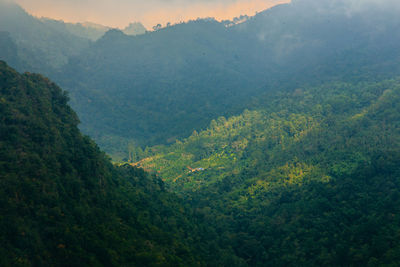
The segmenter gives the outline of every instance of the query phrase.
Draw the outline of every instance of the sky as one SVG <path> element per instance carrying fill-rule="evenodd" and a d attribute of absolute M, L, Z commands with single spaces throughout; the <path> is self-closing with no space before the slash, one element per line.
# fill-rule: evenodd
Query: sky
<path fill-rule="evenodd" d="M 253 15 L 257 12 L 264 10 L 278 4 L 288 2 L 291 0 L 14 0 L 19 4 L 29 13 L 36 16 L 63 20 L 67 22 L 84 22 L 88 21 L 112 27 L 123 28 L 127 26 L 130 22 L 140 21 L 149 29 L 160 22 L 164 26 L 167 22 L 176 23 L 192 19 L 208 17 L 213 17 L 219 20 L 230 19 L 242 15 Z"/>

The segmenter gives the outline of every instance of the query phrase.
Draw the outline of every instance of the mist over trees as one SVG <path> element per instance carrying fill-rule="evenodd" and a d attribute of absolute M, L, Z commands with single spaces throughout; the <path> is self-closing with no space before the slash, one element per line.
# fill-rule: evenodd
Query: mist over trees
<path fill-rule="evenodd" d="M 351 16 L 337 3 L 337 10 L 332 10 L 330 1 L 300 1 L 290 4 L 281 5 L 260 13 L 242 23 L 229 27 L 214 20 L 197 20 L 160 29 L 141 36 L 133 37 L 109 33 L 77 57 L 73 57 L 55 79 L 71 92 L 73 106 L 80 115 L 83 131 L 89 133 L 111 154 L 116 154 L 125 148 L 127 143 L 133 142 L 140 146 L 167 143 L 188 135 L 194 130 L 203 129 L 214 117 L 236 114 L 246 107 L 251 107 L 250 100 L 272 90 L 285 90 L 306 83 L 315 85 L 330 80 L 384 79 L 399 73 L 399 51 L 397 44 L 400 38 L 397 28 L 400 24 L 397 14 L 385 10 L 369 9 Z"/>
<path fill-rule="evenodd" d="M 400 22 L 398 1 L 359 0 L 296 0 L 261 12 L 252 17 L 243 16 L 222 23 L 211 18 L 194 20 L 173 25 L 156 25 L 155 31 L 146 31 L 138 24 L 132 24 L 122 31 L 92 24 L 70 24 L 59 21 L 33 18 L 18 6 L 0 1 L 0 58 L 19 71 L 30 71 L 22 75 L 0 60 L 0 266 L 397 266 L 400 262 L 400 166 Z M 32 71 L 40 71 L 51 78 L 45 77 Z"/>

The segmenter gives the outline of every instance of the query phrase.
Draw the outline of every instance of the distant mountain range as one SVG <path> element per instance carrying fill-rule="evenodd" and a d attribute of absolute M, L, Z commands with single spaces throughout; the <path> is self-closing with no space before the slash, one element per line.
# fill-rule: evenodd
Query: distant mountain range
<path fill-rule="evenodd" d="M 40 71 L 47 74 L 70 92 L 72 106 L 77 110 L 82 122 L 81 127 L 84 132 L 94 137 L 106 151 L 120 159 L 130 145 L 142 146 L 173 142 L 177 138 L 188 136 L 194 130 L 200 130 L 207 126 L 210 120 L 221 115 L 239 114 L 246 107 L 251 108 L 254 99 L 272 90 L 289 90 L 307 84 L 317 85 L 330 80 L 384 79 L 400 73 L 399 61 L 400 21 L 396 11 L 386 7 L 378 8 L 369 2 L 362 5 L 362 9 L 353 7 L 348 1 L 335 1 L 333 10 L 333 1 L 298 0 L 292 3 L 276 6 L 236 24 L 221 23 L 211 19 L 193 21 L 171 26 L 136 36 L 129 36 L 113 28 L 93 43 L 85 32 L 78 36 L 66 30 L 61 31 L 54 28 L 67 28 L 82 29 L 83 25 L 72 26 L 61 22 L 48 21 L 44 23 L 28 15 L 15 5 L 1 17 L 2 30 L 10 32 L 1 39 L 9 52 L 1 57 L 10 60 L 18 70 Z M 139 24 L 132 24 L 124 30 L 129 33 L 133 28 L 144 30 Z M 97 38 L 105 28 L 88 27 L 95 30 Z"/>
<path fill-rule="evenodd" d="M 228 27 L 223 23 L 211 20 L 198 20 L 165 28 L 136 37 L 129 37 L 120 32 L 110 32 L 76 57 L 72 57 L 69 62 L 55 79 L 71 92 L 72 104 L 82 119 L 82 130 L 94 137 L 107 152 L 114 154 L 120 151 L 130 143 L 143 146 L 151 144 L 167 143 L 188 135 L 194 130 L 204 129 L 211 119 L 219 116 L 236 114 L 246 107 L 251 107 L 253 99 L 271 90 L 288 90 L 308 84 L 316 85 L 331 80 L 385 79 L 399 73 L 400 42 L 400 20 L 396 12 L 377 9 L 368 6 L 361 12 L 355 12 L 350 15 L 345 12 L 346 3 L 339 1 L 337 10 L 331 10 L 329 1 L 300 1 L 289 4 L 279 5 L 256 15 L 239 24 Z"/>
<path fill-rule="evenodd" d="M 397 1 L 319 0 L 295 0 L 288 4 L 280 5 L 251 17 L 221 22 L 211 19 L 201 19 L 144 32 L 140 24 L 132 24 L 124 30 L 133 33 L 137 28 L 142 34 L 130 36 L 120 30 L 96 25 L 73 24 L 32 17 L 16 5 L 0 4 L 0 57 L 19 70 L 30 71 L 22 75 L 0 60 L 0 266 L 270 266 L 400 266 L 400 75 L 400 5 Z M 31 71 L 40 71 L 52 78 L 46 78 Z M 92 136 L 108 154 L 101 152 Z M 69 98 L 78 115 L 68 104 Z M 69 91 L 64 91 L 52 79 Z"/>
<path fill-rule="evenodd" d="M 101 37 L 111 28 L 106 26 L 89 22 L 79 23 L 66 23 L 61 20 L 55 20 L 48 18 L 39 18 L 43 23 L 52 27 L 56 30 L 60 32 L 68 32 L 79 37 L 80 37 L 94 41 L 98 40 Z"/>
<path fill-rule="evenodd" d="M 0 31 L 8 32 L 10 37 L 16 48 L 16 52 L 18 56 L 18 63 L 15 67 L 22 71 L 40 72 L 48 73 L 53 70 L 57 69 L 66 64 L 71 56 L 79 54 L 84 49 L 88 47 L 90 42 L 89 40 L 75 35 L 67 31 L 61 31 L 51 24 L 47 24 L 36 18 L 26 13 L 22 8 L 15 4 L 8 2 L 0 1 Z M 3 54 L 0 58 L 4 58 Z"/>
<path fill-rule="evenodd" d="M 104 35 L 105 33 L 113 28 L 99 24 L 94 23 L 90 22 L 76 23 L 67 23 L 63 21 L 46 18 L 39 19 L 44 23 L 50 25 L 56 29 L 61 32 L 66 31 L 76 36 L 92 40 L 92 41 L 96 41 Z M 143 34 L 146 32 L 146 28 L 139 22 L 132 22 L 127 27 L 122 30 L 126 35 L 133 35 L 131 36 Z"/>
<path fill-rule="evenodd" d="M 2 33 L 4 40 L 8 38 L 6 46 L 9 47 L 10 40 L 14 45 L 18 59 L 11 59 L 10 64 L 21 71 L 26 71 L 48 73 L 54 72 L 67 63 L 71 56 L 77 55 L 85 49 L 89 47 L 90 43 L 100 38 L 106 32 L 112 28 L 90 22 L 80 23 L 66 23 L 62 21 L 45 18 L 37 18 L 30 15 L 18 5 L 9 1 L 2 0 L 0 3 L 0 32 L 8 32 L 8 34 Z M 132 35 L 143 34 L 146 30 L 143 25 L 137 22 L 130 25 L 125 29 L 128 34 Z M 0 50 L 0 58 L 5 60 L 8 59 L 10 54 L 4 50 Z"/>

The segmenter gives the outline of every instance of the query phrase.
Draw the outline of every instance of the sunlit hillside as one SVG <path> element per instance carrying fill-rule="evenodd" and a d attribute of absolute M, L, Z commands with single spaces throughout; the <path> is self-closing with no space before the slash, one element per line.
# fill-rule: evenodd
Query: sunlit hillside
<path fill-rule="evenodd" d="M 169 1 L 168 6 L 159 0 L 145 2 L 112 0 L 82 2 L 35 0 L 36 11 L 58 10 L 82 18 L 82 22 L 71 22 L 59 16 L 40 18 L 31 15 L 23 7 L 32 7 L 30 0 L 18 0 L 21 6 L 8 0 L 0 1 L 0 266 L 183 266 L 230 266 L 234 267 L 297 266 L 400 266 L 400 3 L 396 0 L 296 0 L 283 4 L 268 0 L 264 11 L 221 21 L 212 17 L 192 18 L 193 5 L 201 15 L 208 10 L 215 13 L 221 9 L 253 10 L 262 2 L 230 1 Z M 182 22 L 156 23 L 153 28 L 133 15 L 139 11 L 146 18 L 166 19 L 182 12 Z M 127 24 L 118 29 L 104 23 L 118 17 Z"/>

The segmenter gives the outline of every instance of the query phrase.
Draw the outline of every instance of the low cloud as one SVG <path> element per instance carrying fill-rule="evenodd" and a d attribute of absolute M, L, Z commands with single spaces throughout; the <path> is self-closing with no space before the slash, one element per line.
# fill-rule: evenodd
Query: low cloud
<path fill-rule="evenodd" d="M 308 8 L 318 12 L 326 12 L 345 13 L 349 15 L 364 12 L 367 10 L 383 10 L 400 11 L 400 0 L 292 0 L 293 5 L 304 5 Z"/>

